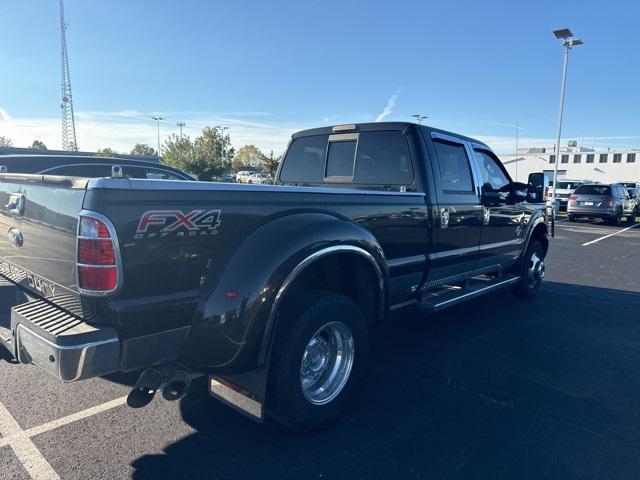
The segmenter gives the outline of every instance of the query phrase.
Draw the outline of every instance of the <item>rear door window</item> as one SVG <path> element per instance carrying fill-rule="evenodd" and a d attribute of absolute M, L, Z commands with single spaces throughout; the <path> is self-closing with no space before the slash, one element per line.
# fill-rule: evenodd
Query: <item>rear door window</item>
<path fill-rule="evenodd" d="M 469 160 L 464 145 L 435 138 L 433 142 L 438 160 L 441 182 L 441 187 L 444 192 L 459 193 L 473 193 L 473 186 L 472 175 Z"/>
<path fill-rule="evenodd" d="M 359 135 L 353 182 L 359 184 L 396 185 L 409 185 L 413 183 L 414 177 L 406 136 L 401 131 L 378 131 L 376 132 L 364 132 Z"/>
<path fill-rule="evenodd" d="M 288 149 L 281 169 L 280 180 L 284 182 L 297 183 L 322 183 L 324 176 L 325 155 L 328 141 L 328 135 L 319 135 L 315 136 L 301 137 L 293 140 Z"/>

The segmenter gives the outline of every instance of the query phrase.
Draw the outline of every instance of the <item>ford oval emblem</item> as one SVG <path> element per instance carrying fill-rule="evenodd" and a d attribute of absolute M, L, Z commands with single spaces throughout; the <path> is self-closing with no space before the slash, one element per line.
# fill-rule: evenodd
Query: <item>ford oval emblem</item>
<path fill-rule="evenodd" d="M 11 228 L 8 232 L 9 241 L 15 248 L 19 248 L 23 246 L 23 236 L 21 232 L 16 228 Z"/>

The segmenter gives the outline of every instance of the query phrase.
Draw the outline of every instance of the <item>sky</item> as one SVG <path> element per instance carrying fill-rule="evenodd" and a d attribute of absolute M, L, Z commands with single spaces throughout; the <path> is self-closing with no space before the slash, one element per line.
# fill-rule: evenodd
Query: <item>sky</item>
<path fill-rule="evenodd" d="M 138 142 L 156 146 L 156 123 L 149 117 L 161 114 L 160 137 L 179 132 L 176 122 L 186 122 L 184 133 L 194 137 L 206 126 L 227 125 L 234 146 L 252 143 L 267 151 L 282 152 L 292 132 L 322 125 L 387 120 L 410 121 L 417 112 L 428 116 L 424 123 L 482 139 L 505 155 L 515 150 L 515 128 L 509 125 L 520 125 L 520 146 L 553 145 L 557 127 L 563 48 L 551 31 L 567 26 L 586 43 L 570 52 L 563 140 L 575 139 L 589 147 L 640 147 L 640 41 L 637 34 L 640 2 L 626 1 L 419 1 L 367 2 L 325 0 L 321 2 L 153 0 L 65 0 L 67 36 L 78 145 L 83 151 L 109 147 L 126 153 Z M 29 146 L 34 139 L 43 140 L 49 148 L 60 148 L 60 49 L 58 0 L 0 0 L 0 135 L 11 138 L 15 146 Z"/>

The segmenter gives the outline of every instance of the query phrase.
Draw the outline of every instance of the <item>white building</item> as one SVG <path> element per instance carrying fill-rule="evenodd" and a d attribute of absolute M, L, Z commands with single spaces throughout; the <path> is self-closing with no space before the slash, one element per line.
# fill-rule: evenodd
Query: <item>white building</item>
<path fill-rule="evenodd" d="M 640 181 L 640 149 L 616 150 L 596 150 L 577 146 L 575 141 L 571 141 L 568 146 L 560 148 L 560 162 L 558 166 L 558 178 L 577 180 L 588 180 L 609 183 L 624 181 Z M 501 155 L 500 157 L 513 179 L 522 182 L 526 182 L 529 173 L 538 172 L 544 172 L 548 179 L 552 181 L 556 158 L 554 147 L 544 148 L 532 148 L 518 149 L 518 155 Z"/>

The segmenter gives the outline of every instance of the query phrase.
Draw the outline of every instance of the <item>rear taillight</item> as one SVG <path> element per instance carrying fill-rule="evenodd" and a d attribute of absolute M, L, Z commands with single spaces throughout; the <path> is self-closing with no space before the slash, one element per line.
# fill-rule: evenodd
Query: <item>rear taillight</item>
<path fill-rule="evenodd" d="M 602 200 L 603 203 L 606 203 L 611 206 L 615 204 L 615 202 L 613 198 L 609 197 L 603 197 Z"/>
<path fill-rule="evenodd" d="M 578 196 L 576 195 L 570 195 L 569 198 L 569 200 L 577 200 L 578 198 Z"/>
<path fill-rule="evenodd" d="M 544 192 L 543 200 L 545 201 L 548 200 L 548 195 L 549 187 L 545 187 Z"/>
<path fill-rule="evenodd" d="M 101 215 L 89 212 L 81 214 L 78 231 L 77 250 L 78 285 L 80 292 L 91 295 L 103 295 L 115 291 L 119 285 L 120 263 L 117 248 L 117 240 L 114 229 L 109 227 L 110 221 Z"/>

